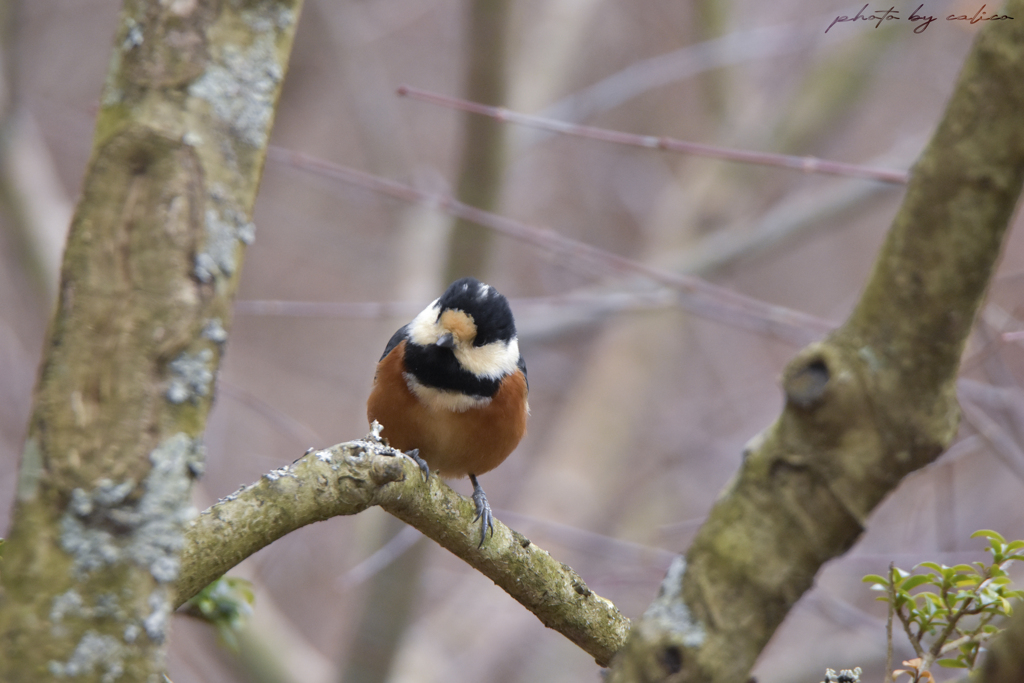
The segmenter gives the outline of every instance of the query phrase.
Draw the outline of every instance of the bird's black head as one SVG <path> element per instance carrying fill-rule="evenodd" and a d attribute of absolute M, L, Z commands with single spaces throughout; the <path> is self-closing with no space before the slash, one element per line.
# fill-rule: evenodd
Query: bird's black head
<path fill-rule="evenodd" d="M 496 341 L 507 342 L 516 336 L 515 322 L 511 309 L 506 298 L 495 289 L 471 277 L 465 277 L 451 284 L 438 301 L 439 309 L 439 319 L 448 310 L 461 311 L 471 318 L 475 331 L 472 341 L 473 346 L 483 346 Z"/>
<path fill-rule="evenodd" d="M 508 301 L 495 289 L 472 278 L 463 278 L 452 284 L 441 297 L 433 302 L 398 334 L 408 340 L 405 357 L 408 370 L 423 382 L 435 387 L 454 388 L 451 384 L 458 377 L 489 383 L 519 370 L 526 371 L 520 355 L 514 320 Z"/>

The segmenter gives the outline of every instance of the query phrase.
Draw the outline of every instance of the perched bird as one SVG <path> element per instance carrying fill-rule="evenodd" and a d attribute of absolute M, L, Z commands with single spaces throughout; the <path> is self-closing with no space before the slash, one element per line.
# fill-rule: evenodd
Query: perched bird
<path fill-rule="evenodd" d="M 477 477 L 499 466 L 516 447 L 525 433 L 528 411 L 526 366 L 519 350 L 513 314 L 506 298 L 493 288 L 469 276 L 452 283 L 443 294 L 391 337 L 377 366 L 373 387 L 367 403 L 367 419 L 382 424 L 382 435 L 390 445 L 414 457 L 428 476 L 431 468 L 447 479 L 469 476 L 473 486 L 472 496 L 481 525 L 481 547 L 489 528 L 493 534 L 493 514 Z"/>

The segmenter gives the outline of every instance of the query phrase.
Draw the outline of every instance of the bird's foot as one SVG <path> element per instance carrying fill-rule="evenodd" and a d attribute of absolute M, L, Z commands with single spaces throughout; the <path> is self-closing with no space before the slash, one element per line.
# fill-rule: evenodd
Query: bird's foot
<path fill-rule="evenodd" d="M 419 449 L 412 449 L 403 453 L 416 463 L 422 472 L 425 481 L 429 480 L 430 468 L 428 464 L 419 454 Z"/>
<path fill-rule="evenodd" d="M 480 520 L 481 524 L 481 536 L 478 548 L 482 547 L 487 536 L 488 528 L 493 536 L 494 531 L 493 518 L 493 514 L 484 491 L 479 484 L 475 475 L 471 474 L 469 476 L 473 486 L 473 490 L 472 499 L 475 505 L 476 511 L 476 515 L 473 521 Z"/>

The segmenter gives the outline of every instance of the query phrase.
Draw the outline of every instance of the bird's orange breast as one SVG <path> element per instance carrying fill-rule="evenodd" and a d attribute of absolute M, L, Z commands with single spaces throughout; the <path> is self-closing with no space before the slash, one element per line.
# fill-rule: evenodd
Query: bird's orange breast
<path fill-rule="evenodd" d="M 378 364 L 373 388 L 367 404 L 367 415 L 370 422 L 377 420 L 383 426 L 382 435 L 392 447 L 405 451 L 418 448 L 422 458 L 443 477 L 462 477 L 469 474 L 480 475 L 493 469 L 503 462 L 518 444 L 526 430 L 527 409 L 527 384 L 522 372 L 518 371 L 503 378 L 497 391 L 487 404 L 460 411 L 434 408 L 419 400 L 409 387 L 404 376 L 404 354 L 406 342 L 402 341 Z"/>

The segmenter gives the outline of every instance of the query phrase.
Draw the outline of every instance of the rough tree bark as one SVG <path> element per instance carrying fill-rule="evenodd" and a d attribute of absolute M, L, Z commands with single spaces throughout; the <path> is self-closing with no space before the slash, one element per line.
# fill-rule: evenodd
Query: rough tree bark
<path fill-rule="evenodd" d="M 212 506 L 193 521 L 187 530 L 175 605 L 180 604 L 247 557 L 297 528 L 335 516 L 357 514 L 371 506 L 378 506 L 416 528 L 485 575 L 532 612 L 548 627 L 556 629 L 606 666 L 625 639 L 630 623 L 610 602 L 590 590 L 576 572 L 497 519 L 484 547 L 478 547 L 479 527 L 472 502 L 461 496 L 435 475 L 425 482 L 416 464 L 373 438 L 347 443 L 307 454 L 292 464 L 273 471 Z"/>
<path fill-rule="evenodd" d="M 933 461 L 953 440 L 960 416 L 954 389 L 960 357 L 995 266 L 1024 178 L 1024 22 L 1003 20 L 981 28 L 940 125 L 915 168 L 907 192 L 862 297 L 848 321 L 825 340 L 805 348 L 787 367 L 782 380 L 787 402 L 779 420 L 746 446 L 743 468 L 717 502 L 681 564 L 664 581 L 662 594 L 635 627 L 614 665 L 610 681 L 744 681 L 760 651 L 824 562 L 846 551 L 858 539 L 872 510 L 908 473 Z M 1012 0 L 1001 13 L 1024 18 L 1024 1 Z"/>
<path fill-rule="evenodd" d="M 1004 632 L 994 639 L 982 664 L 970 678 L 976 683 L 1015 683 L 1024 680 L 1024 611 L 1017 611 Z"/>
<path fill-rule="evenodd" d="M 49 330 L 20 471 L 14 520 L 4 550 L 0 594 L 0 680 L 13 683 L 71 676 L 83 681 L 156 681 L 160 676 L 184 529 L 190 518 L 190 479 L 202 468 L 202 437 L 245 245 L 254 237 L 251 214 L 263 165 L 267 142 L 302 0 L 198 0 L 160 3 L 125 0 L 97 121 L 93 152 L 66 246 L 58 304 Z"/>

